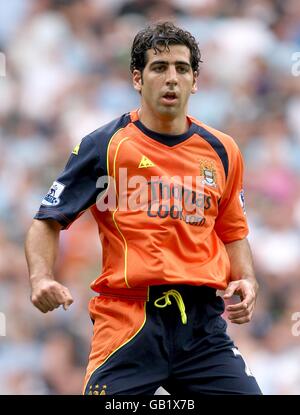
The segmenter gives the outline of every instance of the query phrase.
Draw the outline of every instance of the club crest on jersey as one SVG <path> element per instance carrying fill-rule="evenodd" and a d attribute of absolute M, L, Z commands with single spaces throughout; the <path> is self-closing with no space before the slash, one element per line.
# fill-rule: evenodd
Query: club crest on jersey
<path fill-rule="evenodd" d="M 49 206 L 56 206 L 58 205 L 60 201 L 60 197 L 65 187 L 62 183 L 55 181 L 50 188 L 48 192 L 44 198 L 42 202 L 42 205 Z"/>
<path fill-rule="evenodd" d="M 210 186 L 212 187 L 216 187 L 217 186 L 216 179 L 217 181 L 216 170 L 214 163 L 212 161 L 208 161 L 204 160 L 205 161 L 200 161 L 200 174 L 203 178 L 202 184 Z"/>

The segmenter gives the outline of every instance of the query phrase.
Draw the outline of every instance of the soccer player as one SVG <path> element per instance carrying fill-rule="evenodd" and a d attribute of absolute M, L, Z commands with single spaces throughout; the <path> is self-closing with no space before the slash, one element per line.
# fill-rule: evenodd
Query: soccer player
<path fill-rule="evenodd" d="M 221 316 L 224 311 L 224 301 L 215 291 L 225 290 L 224 299 L 237 295 L 241 298 L 238 303 L 226 306 L 231 323 L 242 324 L 249 322 L 253 314 L 258 288 L 247 238 L 248 230 L 244 207 L 243 180 L 243 160 L 235 141 L 227 135 L 186 114 L 190 95 L 196 92 L 201 55 L 194 36 L 166 21 L 149 27 L 137 33 L 132 45 L 131 66 L 133 85 L 141 99 L 140 108 L 130 112 L 89 134 L 74 149 L 66 166 L 46 195 L 27 235 L 26 252 L 32 290 L 31 301 L 44 314 L 62 305 L 66 310 L 73 300 L 68 289 L 55 281 L 53 269 L 57 252 L 60 231 L 69 227 L 85 210 L 90 209 L 98 226 L 103 248 L 103 271 L 90 287 L 98 294 L 90 300 L 89 313 L 94 325 L 94 330 L 84 387 L 84 394 L 152 394 L 161 385 L 172 394 L 187 392 L 201 394 L 261 394 L 260 389 L 237 348 L 226 332 L 227 324 Z"/>

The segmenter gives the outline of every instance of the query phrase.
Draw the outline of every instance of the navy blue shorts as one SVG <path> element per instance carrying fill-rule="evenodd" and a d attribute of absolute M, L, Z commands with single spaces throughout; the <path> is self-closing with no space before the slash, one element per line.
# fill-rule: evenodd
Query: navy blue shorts
<path fill-rule="evenodd" d="M 220 296 L 216 296 L 216 290 L 212 288 L 181 285 L 161 286 L 150 287 L 150 296 L 146 306 L 146 322 L 141 331 L 131 340 L 114 353 L 93 373 L 88 382 L 85 389 L 86 394 L 102 389 L 105 384 L 105 394 L 140 395 L 153 395 L 158 387 L 162 386 L 172 395 L 189 393 L 194 394 L 261 394 L 261 390 L 235 345 L 226 333 L 227 323 L 221 316 L 224 311 L 224 301 Z M 173 295 L 168 296 L 171 304 L 165 304 L 165 298 L 161 298 L 157 304 L 166 306 L 160 309 L 153 303 L 171 289 L 176 290 L 182 299 L 185 307 L 185 314 Z M 184 313 L 188 319 L 184 325 Z"/>

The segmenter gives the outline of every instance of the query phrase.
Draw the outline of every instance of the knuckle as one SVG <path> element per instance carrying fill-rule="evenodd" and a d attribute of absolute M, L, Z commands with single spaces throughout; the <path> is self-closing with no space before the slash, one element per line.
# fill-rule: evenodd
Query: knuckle
<path fill-rule="evenodd" d="M 54 292 L 57 290 L 57 283 L 58 282 L 54 281 L 48 284 L 50 285 L 48 287 L 49 291 Z"/>
<path fill-rule="evenodd" d="M 47 294 L 48 292 L 48 287 L 42 287 L 40 290 L 40 296 L 43 296 Z"/>

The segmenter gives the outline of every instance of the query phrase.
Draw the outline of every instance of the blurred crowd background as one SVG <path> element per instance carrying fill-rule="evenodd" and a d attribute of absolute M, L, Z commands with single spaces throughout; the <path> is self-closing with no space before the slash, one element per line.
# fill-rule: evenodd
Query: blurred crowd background
<path fill-rule="evenodd" d="M 68 231 L 61 232 L 61 249 L 56 268 L 57 279 L 68 287 L 76 300 L 67 312 L 60 309 L 44 315 L 31 305 L 27 271 L 23 250 L 24 237 L 43 196 L 64 166 L 71 151 L 84 135 L 139 105 L 139 97 L 131 86 L 129 66 L 130 47 L 135 33 L 151 21 L 170 20 L 192 32 L 199 42 L 203 58 L 197 94 L 191 98 L 190 114 L 232 136 L 240 146 L 246 162 L 245 183 L 247 213 L 251 231 L 249 238 L 253 249 L 260 292 L 253 321 L 243 326 L 228 325 L 229 331 L 266 394 L 300 394 L 300 330 L 295 319 L 300 308 L 300 77 L 292 70 L 294 53 L 300 51 L 300 9 L 298 0 L 61 0 L 0 0 L 0 50 L 6 60 L 6 75 L 1 70 L 0 89 L 0 310 L 6 317 L 6 336 L 0 336 L 0 394 L 80 394 L 87 360 L 92 326 L 87 313 L 88 300 L 94 295 L 88 286 L 101 271 L 101 250 L 96 227 L 89 213 L 84 214 Z"/>

